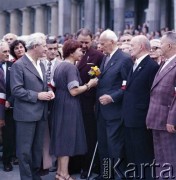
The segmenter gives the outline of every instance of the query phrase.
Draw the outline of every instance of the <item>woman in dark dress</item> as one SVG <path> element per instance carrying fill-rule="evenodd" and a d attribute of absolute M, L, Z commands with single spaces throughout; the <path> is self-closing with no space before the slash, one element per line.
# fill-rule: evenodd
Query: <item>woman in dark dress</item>
<path fill-rule="evenodd" d="M 74 180 L 70 176 L 68 170 L 69 156 L 73 156 L 78 155 L 85 154 L 87 150 L 86 140 L 81 110 L 79 98 L 79 94 L 83 93 L 93 87 L 97 85 L 97 79 L 91 79 L 86 85 L 81 85 L 81 81 L 77 67 L 74 65 L 76 61 L 79 61 L 82 57 L 82 53 L 81 44 L 74 40 L 69 40 L 64 43 L 63 50 L 63 56 L 65 60 L 57 67 L 55 71 L 53 80 L 56 88 L 55 98 L 54 103 L 52 117 L 51 140 L 50 153 L 58 158 L 58 167 L 56 175 L 56 180 Z"/>

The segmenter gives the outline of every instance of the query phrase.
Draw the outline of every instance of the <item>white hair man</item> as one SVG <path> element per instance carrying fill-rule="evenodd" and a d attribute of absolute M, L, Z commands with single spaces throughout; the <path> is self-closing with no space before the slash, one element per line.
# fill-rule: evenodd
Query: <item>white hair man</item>
<path fill-rule="evenodd" d="M 100 158 L 101 166 L 103 166 L 105 158 L 113 159 L 116 163 L 120 157 L 122 160 L 124 149 L 123 151 L 124 145 L 124 135 L 122 126 L 121 113 L 123 92 L 122 87 L 122 82 L 127 80 L 128 74 L 133 64 L 131 58 L 125 53 L 118 49 L 117 44 L 118 39 L 116 35 L 113 31 L 109 30 L 105 30 L 100 36 L 99 40 L 102 47 L 103 52 L 107 55 L 103 60 L 100 68 L 101 74 L 99 78 L 99 82 L 97 88 L 97 101 L 96 106 L 97 124 L 99 152 Z M 112 177 L 104 177 L 103 171 L 103 167 L 101 167 L 101 176 L 95 179 L 99 179 L 114 178 Z M 116 179 L 121 179 L 121 177 L 114 173 Z"/>
<path fill-rule="evenodd" d="M 40 179 L 39 170 L 41 165 L 43 144 L 44 131 L 46 126 L 48 109 L 47 108 L 47 102 L 54 98 L 53 92 L 48 92 L 47 84 L 44 65 L 40 63 L 39 58 L 46 56 L 47 47 L 46 46 L 46 39 L 44 34 L 40 33 L 35 33 L 30 35 L 26 43 L 27 53 L 15 63 L 13 65 L 11 69 L 11 89 L 15 99 L 14 106 L 14 118 L 16 122 L 16 138 L 17 156 L 19 160 L 20 175 L 22 180 L 29 180 Z"/>

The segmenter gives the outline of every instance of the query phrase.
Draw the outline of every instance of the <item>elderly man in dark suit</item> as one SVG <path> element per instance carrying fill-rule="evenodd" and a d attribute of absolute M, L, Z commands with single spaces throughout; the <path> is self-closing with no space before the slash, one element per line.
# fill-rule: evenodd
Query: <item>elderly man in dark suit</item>
<path fill-rule="evenodd" d="M 10 78 L 11 82 L 11 87 L 12 93 L 15 97 L 14 106 L 14 118 L 16 122 L 16 138 L 17 156 L 19 160 L 20 175 L 22 180 L 37 180 L 41 179 L 38 173 L 39 169 L 41 165 L 43 144 L 43 140 L 47 119 L 47 101 L 51 100 L 55 95 L 51 92 L 47 92 L 47 84 L 44 66 L 38 59 L 46 55 L 47 48 L 46 45 L 46 39 L 44 34 L 40 33 L 35 33 L 30 35 L 26 43 L 27 53 L 21 58 L 12 65 Z"/>
<path fill-rule="evenodd" d="M 96 143 L 97 139 L 95 113 L 94 109 L 95 103 L 96 90 L 97 89 L 93 88 L 92 89 L 81 95 L 81 102 L 83 117 L 84 124 L 88 149 L 88 151 L 86 155 L 82 157 L 81 167 L 82 165 L 82 170 L 80 178 L 83 179 L 87 178 L 87 176 L 93 153 Z M 92 47 L 91 48 L 92 42 L 92 36 L 93 36 L 90 30 L 86 28 L 81 28 L 77 33 L 77 40 L 82 43 L 82 48 L 84 55 L 81 60 L 78 64 L 77 66 L 80 73 L 80 76 L 83 84 L 87 83 L 91 78 L 92 77 L 88 74 L 89 70 L 90 72 L 91 66 L 96 66 L 100 67 L 100 65 L 102 61 L 104 55 L 103 54 Z"/>
<path fill-rule="evenodd" d="M 13 98 L 11 94 L 10 85 L 10 67 L 11 69 L 12 62 L 9 61 L 9 46 L 7 42 L 3 41 L 1 41 L 0 44 L 0 56 L 1 68 L 3 71 L 4 76 L 6 93 L 5 110 L 5 123 L 6 125 L 2 128 L 3 146 L 3 157 L 2 155 L 3 165 L 4 166 L 3 170 L 7 172 L 12 171 L 13 168 L 11 163 L 12 157 L 14 157 L 16 156 L 16 152 L 15 147 L 16 149 L 15 142 L 15 124 L 13 118 Z"/>
<path fill-rule="evenodd" d="M 126 80 L 133 63 L 130 57 L 125 53 L 118 49 L 117 44 L 117 37 L 115 33 L 110 30 L 105 30 L 100 36 L 100 43 L 102 47 L 105 54 L 107 54 L 106 58 L 103 59 L 100 69 L 102 74 L 99 77 L 99 82 L 97 88 L 97 95 L 96 112 L 97 120 L 98 140 L 99 152 L 101 164 L 101 176 L 95 179 L 105 179 L 112 178 L 111 173 L 107 174 L 104 170 L 103 165 L 107 163 L 107 159 L 112 160 L 115 164 L 119 158 L 122 160 L 124 151 L 124 134 L 122 125 L 123 123 L 121 119 L 122 101 L 123 97 L 122 82 Z M 122 178 L 117 175 L 118 174 L 114 174 L 118 180 Z M 110 166 L 113 167 L 113 164 Z"/>
<path fill-rule="evenodd" d="M 124 95 L 123 104 L 123 113 L 122 117 L 124 121 L 125 131 L 125 147 L 126 157 L 127 163 L 133 163 L 140 169 L 141 165 L 146 163 L 152 164 L 154 157 L 153 146 L 152 135 L 151 131 L 147 130 L 146 125 L 146 118 L 148 110 L 150 97 L 150 91 L 154 78 L 159 66 L 155 61 L 151 59 L 149 55 L 150 47 L 150 43 L 148 39 L 143 35 L 139 35 L 132 38 L 131 43 L 131 54 L 135 59 L 133 68 L 132 68 L 130 73 L 127 79 L 127 83 Z M 149 168 L 146 168 L 145 176 L 147 180 L 152 179 L 152 173 Z M 138 176 L 141 177 L 145 175 L 140 173 L 141 171 L 138 171 L 132 179 L 136 179 Z"/>
<path fill-rule="evenodd" d="M 5 114 L 5 100 L 6 96 L 5 91 L 5 87 L 4 76 L 3 71 L 0 66 L 0 128 L 4 126 L 5 124 L 5 119 L 4 121 L 5 116 L 4 118 Z"/>
<path fill-rule="evenodd" d="M 157 176 L 161 179 L 165 179 L 164 175 L 160 176 L 163 169 L 164 164 L 166 163 L 173 167 L 171 170 L 170 175 L 168 179 L 172 179 L 172 176 L 176 176 L 176 155 L 175 157 L 176 151 L 176 113 L 176 32 L 166 32 L 161 39 L 161 48 L 163 55 L 166 59 L 165 64 L 161 66 L 154 80 L 151 90 L 150 103 L 146 121 L 147 123 L 147 127 L 152 130 L 153 136 L 155 157 L 156 161 L 160 166 L 156 167 Z"/>

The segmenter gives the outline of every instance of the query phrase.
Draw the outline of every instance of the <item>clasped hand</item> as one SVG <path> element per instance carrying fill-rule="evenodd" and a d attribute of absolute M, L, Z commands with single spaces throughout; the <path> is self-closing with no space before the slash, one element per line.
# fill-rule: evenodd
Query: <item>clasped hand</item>
<path fill-rule="evenodd" d="M 90 79 L 88 83 L 87 83 L 91 89 L 92 86 L 93 87 L 95 87 L 96 86 L 98 82 L 98 78 L 92 78 L 94 79 Z"/>
<path fill-rule="evenodd" d="M 99 100 L 102 105 L 106 105 L 112 102 L 113 101 L 111 96 L 106 94 L 102 95 L 100 98 L 99 96 Z"/>
<path fill-rule="evenodd" d="M 38 93 L 38 99 L 40 100 L 44 100 L 48 101 L 54 99 L 55 97 L 55 93 L 54 95 L 53 91 L 50 91 L 46 92 L 42 92 Z"/>

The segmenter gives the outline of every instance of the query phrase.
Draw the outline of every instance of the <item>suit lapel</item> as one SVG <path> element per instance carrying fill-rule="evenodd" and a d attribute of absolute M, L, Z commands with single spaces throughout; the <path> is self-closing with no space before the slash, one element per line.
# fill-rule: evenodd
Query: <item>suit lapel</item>
<path fill-rule="evenodd" d="M 27 69 L 41 80 L 43 81 L 40 76 L 37 70 L 32 63 L 25 54 L 24 56 L 24 59 L 23 60 L 25 64 Z"/>
<path fill-rule="evenodd" d="M 134 79 L 138 76 L 139 76 L 139 74 L 144 68 L 146 63 L 147 63 L 149 56 L 147 55 L 139 64 L 136 68 L 134 72 L 133 73 L 133 68 L 131 68 L 131 70 L 129 74 L 129 76 L 127 82 L 127 88 L 129 86 Z"/>
<path fill-rule="evenodd" d="M 119 49 L 113 54 L 113 55 L 109 61 L 105 68 L 104 67 L 105 62 L 106 58 L 106 56 L 104 57 L 100 67 L 101 72 L 101 76 L 103 76 L 110 68 L 116 64 L 118 59 Z"/>
<path fill-rule="evenodd" d="M 45 83 L 46 79 L 46 73 L 44 65 L 43 66 L 42 62 L 40 62 L 40 65 L 43 77 L 43 80 Z"/>
<path fill-rule="evenodd" d="M 162 80 L 163 77 L 165 77 L 165 75 L 173 69 L 176 65 L 176 57 L 175 59 L 168 63 L 160 73 L 159 70 L 156 76 L 155 75 L 155 80 L 154 81 L 151 89 L 152 89 L 157 85 L 160 80 Z M 160 69 L 161 71 L 161 68 Z"/>
<path fill-rule="evenodd" d="M 80 62 L 79 61 L 77 66 L 79 70 L 80 69 L 82 69 L 85 65 L 86 67 L 88 62 L 89 63 L 91 59 L 90 56 L 92 55 L 88 52 L 90 51 L 88 49 L 85 55 L 84 55 Z"/>

